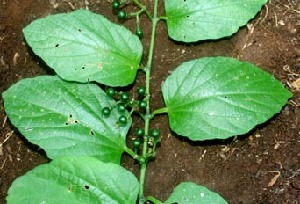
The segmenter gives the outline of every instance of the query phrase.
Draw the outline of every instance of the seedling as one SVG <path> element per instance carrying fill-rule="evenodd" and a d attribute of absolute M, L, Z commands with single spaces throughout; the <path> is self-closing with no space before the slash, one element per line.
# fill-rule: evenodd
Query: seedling
<path fill-rule="evenodd" d="M 213 0 L 209 1 L 195 0 L 164 0 L 165 16 L 158 16 L 158 0 L 154 0 L 153 12 L 148 10 L 139 0 L 125 1 L 136 5 L 139 11 L 131 13 L 125 12 L 124 2 L 113 1 L 112 6 L 113 10 L 117 10 L 119 19 L 136 18 L 137 36 L 123 26 L 114 24 L 101 15 L 84 10 L 80 10 L 64 14 L 55 14 L 34 21 L 23 30 L 28 44 L 59 76 L 43 76 L 21 80 L 3 93 L 5 110 L 11 121 L 28 140 L 44 149 L 52 162 L 41 165 L 14 181 L 8 192 L 7 203 L 58 203 L 142 203 L 151 202 L 156 204 L 187 203 L 191 204 L 208 203 L 226 203 L 224 198 L 202 186 L 191 182 L 184 182 L 178 185 L 168 199 L 164 202 L 144 194 L 145 176 L 147 164 L 153 158 L 161 136 L 159 128 L 152 129 L 150 125 L 153 118 L 166 113 L 169 118 L 170 128 L 179 135 L 184 136 L 194 141 L 217 139 L 225 139 L 231 136 L 245 134 L 257 125 L 266 121 L 281 110 L 291 96 L 290 92 L 278 81 L 274 77 L 252 64 L 227 57 L 206 57 L 184 62 L 175 69 L 162 85 L 162 92 L 165 106 L 155 110 L 151 107 L 150 75 L 156 70 L 152 65 L 157 23 L 163 22 L 167 23 L 168 34 L 171 39 L 188 43 L 209 39 L 219 39 L 231 35 L 254 16 L 268 0 Z M 143 48 L 139 39 L 142 35 L 139 19 L 144 12 L 152 23 L 150 46 L 145 67 L 141 64 Z M 125 152 L 140 164 L 139 179 L 120 165 L 121 157 Z M 137 88 L 137 94 L 130 94 L 121 88 L 134 83 L 138 71 L 145 74 L 144 86 Z M 135 127 L 135 134 L 131 144 L 126 144 L 126 138 L 131 127 L 133 113 L 144 121 L 144 127 Z M 102 84 L 106 87 L 103 91 L 98 84 Z"/>

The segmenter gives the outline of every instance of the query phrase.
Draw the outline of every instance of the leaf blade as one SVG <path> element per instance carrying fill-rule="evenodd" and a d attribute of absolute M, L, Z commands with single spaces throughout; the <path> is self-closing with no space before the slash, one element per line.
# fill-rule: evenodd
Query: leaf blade
<path fill-rule="evenodd" d="M 124 27 L 112 23 L 102 16 L 85 10 L 78 10 L 67 14 L 58 14 L 50 15 L 44 18 L 36 20 L 23 29 L 26 41 L 31 46 L 33 51 L 38 55 L 62 78 L 69 81 L 75 81 L 84 83 L 94 81 L 111 86 L 125 86 L 132 83 L 135 78 L 142 54 L 142 46 L 137 36 L 134 35 Z"/>
<path fill-rule="evenodd" d="M 166 12 L 168 33 L 171 38 L 177 41 L 189 42 L 193 42 L 201 40 L 213 39 L 217 39 L 231 35 L 237 31 L 239 27 L 245 25 L 249 20 L 253 18 L 256 14 L 267 1 L 268 0 L 229 0 L 225 1 L 213 0 L 205 1 L 201 0 L 191 1 L 187 0 L 181 1 L 165 0 L 165 8 Z"/>
<path fill-rule="evenodd" d="M 201 203 L 218 204 L 226 204 L 227 202 L 218 194 L 211 191 L 205 187 L 204 186 L 200 186 L 194 183 L 190 182 L 182 182 L 182 183 L 175 187 L 174 191 L 173 192 L 165 203 L 166 204 L 170 204 L 174 203 L 181 204 L 197 204 Z"/>
<path fill-rule="evenodd" d="M 254 65 L 244 62 L 240 62 L 232 58 L 222 57 L 209 57 L 190 61 L 182 64 L 167 79 L 163 85 L 162 89 L 171 128 L 178 134 L 189 137 L 192 140 L 223 139 L 231 136 L 245 134 L 255 126 L 266 121 L 276 113 L 278 113 L 291 95 L 276 79 L 267 73 L 261 70 Z"/>
<path fill-rule="evenodd" d="M 103 118 L 101 111 L 104 106 L 114 106 L 116 103 L 110 98 L 95 84 L 76 84 L 66 82 L 57 77 L 45 76 L 41 76 L 35 78 L 22 80 L 3 93 L 5 111 L 11 121 L 28 140 L 46 150 L 48 157 L 52 159 L 65 156 L 93 156 L 103 161 L 108 162 L 119 163 L 125 146 L 125 139 L 131 124 L 131 118 L 129 118 L 128 123 L 125 127 L 117 127 L 118 114 L 116 110 L 112 110 L 110 118 Z"/>
<path fill-rule="evenodd" d="M 136 201 L 138 193 L 138 182 L 134 175 L 120 166 L 112 163 L 104 163 L 92 157 L 66 157 L 53 160 L 51 163 L 38 166 L 38 167 L 15 180 L 9 190 L 7 198 L 7 203 L 75 203 L 109 203 L 113 204 L 122 203 L 126 203 L 130 204 Z"/>

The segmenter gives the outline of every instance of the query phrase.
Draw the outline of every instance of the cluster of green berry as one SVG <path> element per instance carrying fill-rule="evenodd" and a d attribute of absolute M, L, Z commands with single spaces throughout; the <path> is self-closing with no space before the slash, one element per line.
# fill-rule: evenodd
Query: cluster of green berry
<path fill-rule="evenodd" d="M 151 137 L 147 136 L 148 146 L 149 146 L 151 150 L 149 153 L 151 158 L 154 151 L 153 151 L 156 147 L 156 145 L 159 141 L 160 132 L 159 129 L 155 128 L 150 131 L 150 136 Z M 138 152 L 140 148 L 141 143 L 144 141 L 145 133 L 144 129 L 143 129 L 139 127 L 135 129 L 135 134 L 137 137 L 132 140 L 132 147 L 135 152 Z"/>
<path fill-rule="evenodd" d="M 127 13 L 125 11 L 121 10 L 118 9 L 120 9 L 121 3 L 118 1 L 113 1 L 112 4 L 112 9 L 115 10 L 120 10 L 118 12 L 118 18 L 121 19 L 125 19 L 127 15 Z"/>
<path fill-rule="evenodd" d="M 106 91 L 107 95 L 111 97 L 111 98 L 115 98 L 116 96 L 120 99 L 117 106 L 116 107 L 118 108 L 118 112 L 120 115 L 118 119 L 118 125 L 122 127 L 122 126 L 126 126 L 127 122 L 127 117 L 129 117 L 125 115 L 126 111 L 126 105 L 129 99 L 129 97 L 128 93 L 124 92 L 120 93 L 116 92 L 114 89 L 109 87 Z M 114 107 L 105 107 L 102 109 L 102 113 L 103 117 L 107 118 L 110 116 L 112 108 L 116 108 Z"/>
<path fill-rule="evenodd" d="M 117 122 L 118 126 L 123 127 L 127 125 L 127 121 L 133 112 L 138 113 L 142 118 L 145 117 L 145 111 L 147 107 L 147 103 L 145 99 L 146 93 L 145 87 L 140 86 L 142 87 L 138 87 L 137 92 L 138 95 L 136 99 L 130 99 L 128 92 L 119 92 L 109 86 L 106 90 L 106 94 L 113 99 L 117 100 L 117 105 L 113 107 L 104 107 L 102 110 L 102 114 L 104 118 L 109 118 L 112 109 L 117 108 L 118 114 L 119 112 L 119 117 Z M 155 128 L 150 130 L 150 135 L 145 135 L 145 130 L 139 127 L 135 131 L 136 136 L 132 141 L 132 149 L 137 153 L 139 152 L 142 142 L 147 141 L 150 150 L 149 154 L 149 158 L 151 157 L 155 149 L 157 144 L 159 141 L 160 131 Z M 146 140 L 145 139 L 146 136 Z"/>
<path fill-rule="evenodd" d="M 147 106 L 147 102 L 144 100 L 145 96 L 145 92 L 146 92 L 144 87 L 139 87 L 137 91 L 139 96 L 137 100 L 133 99 L 130 99 L 129 94 L 126 92 L 118 92 L 114 89 L 110 87 L 106 88 L 106 93 L 108 96 L 117 100 L 117 106 L 113 107 L 104 107 L 102 110 L 102 114 L 104 118 L 108 118 L 110 116 L 112 108 L 117 108 L 118 112 L 120 115 L 118 121 L 118 125 L 122 127 L 126 126 L 128 118 L 133 112 L 137 112 L 141 113 L 144 112 Z M 126 110 L 127 110 L 131 113 L 128 115 L 126 115 Z"/>
<path fill-rule="evenodd" d="M 129 17 L 136 16 L 137 18 L 137 22 L 136 35 L 140 38 L 144 37 L 143 36 L 143 32 L 140 27 L 139 24 L 139 16 L 140 12 L 138 12 L 134 14 L 128 14 L 123 10 L 121 10 L 121 4 L 123 3 L 117 0 L 114 0 L 111 5 L 113 10 L 115 11 L 119 11 L 117 13 L 118 18 L 121 19 L 125 19 Z"/>

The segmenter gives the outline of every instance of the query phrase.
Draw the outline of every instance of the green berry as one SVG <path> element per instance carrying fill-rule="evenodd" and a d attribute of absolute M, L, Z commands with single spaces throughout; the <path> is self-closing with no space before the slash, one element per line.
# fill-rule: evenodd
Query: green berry
<path fill-rule="evenodd" d="M 134 149 L 139 149 L 141 143 L 140 140 L 136 139 L 132 141 L 133 150 Z"/>
<path fill-rule="evenodd" d="M 139 101 L 139 107 L 142 109 L 146 109 L 147 105 L 147 102 L 145 101 Z"/>
<path fill-rule="evenodd" d="M 145 87 L 138 87 L 137 91 L 140 96 L 144 96 L 146 92 L 146 91 Z"/>
<path fill-rule="evenodd" d="M 108 107 L 104 107 L 102 110 L 102 115 L 105 117 L 109 117 L 110 113 L 111 113 L 111 109 Z"/>
<path fill-rule="evenodd" d="M 113 1 L 112 4 L 112 8 L 116 10 L 117 9 L 120 7 L 120 2 L 116 1 Z"/>
<path fill-rule="evenodd" d="M 121 101 L 126 103 L 129 99 L 129 94 L 127 92 L 123 92 L 120 97 L 121 97 Z"/>
<path fill-rule="evenodd" d="M 106 94 L 111 97 L 114 97 L 115 93 L 116 93 L 114 89 L 110 87 L 109 86 L 106 90 Z"/>
<path fill-rule="evenodd" d="M 120 126 L 126 126 L 127 122 L 127 117 L 123 115 L 119 117 L 118 122 Z"/>
<path fill-rule="evenodd" d="M 143 36 L 143 31 L 138 27 L 136 30 L 136 35 L 140 38 L 144 37 Z"/>
<path fill-rule="evenodd" d="M 136 128 L 135 133 L 136 135 L 140 137 L 144 136 L 145 133 L 143 129 L 141 128 Z"/>
<path fill-rule="evenodd" d="M 151 133 L 151 135 L 154 139 L 158 139 L 160 135 L 160 130 L 155 128 L 156 129 L 152 129 L 150 135 Z"/>
<path fill-rule="evenodd" d="M 126 111 L 126 109 L 125 105 L 121 104 L 119 104 L 118 107 L 118 111 L 121 115 L 122 114 Z"/>
<path fill-rule="evenodd" d="M 146 163 L 146 161 L 145 157 L 139 157 L 138 160 L 140 164 L 142 164 Z"/>
<path fill-rule="evenodd" d="M 127 15 L 125 11 L 119 11 L 118 14 L 118 18 L 121 19 L 125 19 Z"/>

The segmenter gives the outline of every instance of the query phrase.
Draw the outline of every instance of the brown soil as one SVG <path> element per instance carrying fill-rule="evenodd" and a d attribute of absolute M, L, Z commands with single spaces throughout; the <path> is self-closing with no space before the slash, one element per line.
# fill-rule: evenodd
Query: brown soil
<path fill-rule="evenodd" d="M 192 142 L 177 136 L 169 130 L 167 116 L 161 116 L 153 121 L 152 125 L 160 128 L 163 136 L 155 160 L 150 163 L 148 167 L 146 185 L 146 195 L 151 195 L 164 201 L 172 191 L 174 187 L 183 181 L 193 181 L 221 194 L 230 203 L 263 203 L 282 204 L 287 203 L 296 204 L 300 203 L 300 108 L 300 92 L 292 85 L 300 76 L 300 5 L 299 0 L 269 0 L 269 2 L 256 17 L 245 27 L 232 37 L 216 41 L 207 41 L 191 45 L 187 45 L 169 40 L 164 23 L 159 23 L 154 61 L 152 95 L 153 109 L 162 107 L 163 103 L 160 90 L 162 82 L 176 66 L 184 61 L 200 57 L 221 55 L 235 57 L 255 64 L 272 74 L 283 83 L 293 92 L 294 96 L 284 108 L 282 112 L 244 136 L 224 141 Z M 114 22 L 118 22 L 116 16 L 108 9 L 110 5 L 109 0 L 56 0 L 2 0 L 0 7 L 0 44 L 1 48 L 0 57 L 0 93 L 21 79 L 46 74 L 51 72 L 38 58 L 33 56 L 25 44 L 21 29 L 35 19 L 52 13 L 65 12 L 81 8 L 88 8 L 93 11 L 102 14 Z M 3 108 L 3 102 L 0 98 L 0 203 L 4 203 L 7 191 L 13 180 L 42 163 L 46 163 L 47 159 L 36 146 L 29 144 L 7 120 Z M 142 41 L 147 54 L 150 31 L 150 25 L 146 18 L 142 18 L 142 24 L 145 35 Z M 123 164 L 137 174 L 138 166 L 124 155 Z M 127 21 L 123 24 L 133 30 L 135 21 Z M 150 7 L 154 1 L 147 1 Z M 140 77 L 138 83 L 143 82 Z"/>

